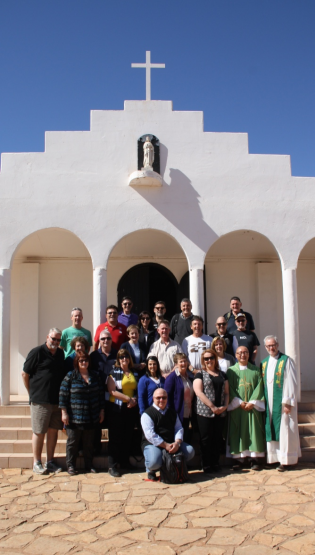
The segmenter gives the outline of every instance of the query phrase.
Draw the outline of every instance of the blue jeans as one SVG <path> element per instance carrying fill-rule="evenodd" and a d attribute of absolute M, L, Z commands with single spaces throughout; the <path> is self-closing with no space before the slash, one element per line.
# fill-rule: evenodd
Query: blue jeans
<path fill-rule="evenodd" d="M 153 471 L 157 471 L 162 465 L 162 449 L 153 445 L 148 445 L 144 447 L 145 468 L 147 472 Z M 184 442 L 182 442 L 179 449 L 184 455 L 187 462 L 194 457 L 195 453 L 194 448 L 190 445 Z"/>

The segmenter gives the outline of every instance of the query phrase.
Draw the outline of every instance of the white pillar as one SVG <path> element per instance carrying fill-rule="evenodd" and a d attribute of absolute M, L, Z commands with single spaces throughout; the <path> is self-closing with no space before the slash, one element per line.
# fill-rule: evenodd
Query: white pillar
<path fill-rule="evenodd" d="M 0 269 L 0 399 L 1 405 L 8 405 L 10 402 L 10 277 L 11 271 L 8 269 Z"/>
<path fill-rule="evenodd" d="M 190 293 L 190 299 L 192 303 L 192 310 L 193 314 L 198 315 L 204 318 L 204 274 L 203 269 L 190 269 L 189 275 Z"/>
<path fill-rule="evenodd" d="M 107 294 L 107 272 L 105 268 L 97 267 L 93 271 L 93 319 L 94 333 L 99 323 L 105 322 L 106 318 Z"/>
<path fill-rule="evenodd" d="M 294 361 L 296 366 L 298 382 L 298 395 L 300 400 L 301 386 L 300 352 L 299 345 L 299 330 L 298 309 L 297 292 L 296 269 L 282 269 L 283 293 L 284 317 L 285 352 L 285 353 L 291 357 Z"/>

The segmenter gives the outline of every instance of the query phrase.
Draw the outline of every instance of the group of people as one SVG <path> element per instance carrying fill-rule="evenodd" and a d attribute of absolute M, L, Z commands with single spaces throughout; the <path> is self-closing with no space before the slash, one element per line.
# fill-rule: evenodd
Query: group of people
<path fill-rule="evenodd" d="M 278 464 L 278 470 L 283 471 L 297 464 L 300 451 L 297 417 L 297 384 L 294 362 L 280 351 L 276 336 L 268 335 L 263 342 L 268 354 L 258 368 L 255 363 L 259 341 L 256 335 L 252 316 L 243 310 L 239 297 L 233 297 L 230 302 L 230 311 L 216 319 L 216 331 L 208 335 L 204 334 L 202 317 L 192 314 L 192 305 L 189 299 L 182 299 L 181 311 L 169 321 L 165 318 L 166 306 L 163 301 L 155 302 L 153 318 L 148 311 L 142 311 L 138 316 L 132 312 L 132 299 L 123 297 L 121 313 L 114 304 L 106 308 L 106 321 L 97 327 L 92 345 L 92 334 L 82 326 L 83 314 L 79 306 L 71 310 L 72 325 L 64 330 L 53 328 L 48 333 L 45 344 L 31 350 L 26 359 L 22 376 L 30 398 L 33 438 L 34 472 L 40 474 L 62 470 L 54 458 L 58 431 L 64 427 L 67 433 L 66 462 L 69 475 L 77 474 L 76 461 L 79 450 L 83 451 L 86 472 L 95 472 L 93 457 L 100 447 L 102 428 L 109 428 L 108 454 L 109 472 L 114 478 L 131 469 L 130 456 L 144 456 L 148 480 L 157 480 L 156 472 L 162 466 L 162 449 L 175 453 L 181 449 L 187 461 L 195 456 L 192 441 L 194 430 L 199 434 L 202 467 L 205 474 L 220 471 L 219 460 L 224 447 L 235 471 L 249 464 L 253 470 L 259 470 L 266 454 L 268 464 Z M 44 466 L 41 461 L 45 434 L 47 457 Z"/>

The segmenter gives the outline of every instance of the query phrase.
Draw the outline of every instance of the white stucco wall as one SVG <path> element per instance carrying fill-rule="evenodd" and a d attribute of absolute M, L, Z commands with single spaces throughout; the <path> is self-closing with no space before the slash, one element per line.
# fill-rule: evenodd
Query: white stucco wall
<path fill-rule="evenodd" d="M 39 283 L 38 313 L 33 319 L 33 329 L 25 342 L 42 341 L 51 322 L 62 327 L 68 326 L 67 313 L 72 304 L 84 304 L 84 325 L 92 328 L 92 267 L 108 268 L 108 301 L 113 302 L 116 296 L 117 279 L 132 265 L 143 259 L 136 252 L 130 260 L 112 255 L 120 240 L 137 230 L 159 230 L 167 234 L 159 249 L 168 247 L 168 237 L 174 238 L 181 247 L 186 259 L 171 261 L 171 256 L 166 256 L 165 264 L 177 277 L 184 273 L 184 266 L 201 269 L 209 249 L 219 237 L 240 229 L 258 232 L 269 239 L 279 255 L 284 268 L 296 268 L 301 249 L 315 234 L 314 203 L 315 178 L 291 177 L 290 156 L 248 154 L 248 134 L 203 132 L 203 113 L 172 111 L 172 102 L 156 101 L 126 101 L 124 111 L 91 111 L 91 130 L 82 132 L 46 132 L 44 153 L 2 154 L 0 178 L 0 268 L 9 268 L 23 240 L 35 231 L 50 228 L 68 230 L 83 242 L 85 254 L 81 257 L 79 246 L 75 256 L 59 238 L 66 254 L 54 255 L 49 242 L 38 242 L 39 254 L 29 262 L 39 264 L 38 268 L 23 269 L 23 284 L 13 264 L 12 280 L 11 345 L 12 369 L 18 366 L 14 334 L 21 311 L 29 309 L 30 299 L 26 299 L 25 289 L 36 290 L 35 283 Z M 256 322 L 265 329 L 267 319 L 261 312 L 262 301 L 261 290 L 271 290 L 273 273 L 275 277 L 276 300 L 268 301 L 267 306 L 272 307 L 280 337 L 283 328 L 279 263 L 272 258 L 277 266 L 269 269 L 257 269 L 258 258 L 251 255 L 251 261 L 246 262 L 247 276 L 240 278 L 244 267 L 234 262 L 230 272 L 234 280 L 232 293 L 228 284 L 217 294 L 214 285 L 222 281 L 220 265 L 207 261 L 208 318 L 212 320 L 216 311 L 222 312 L 231 294 L 237 294 L 242 297 L 244 307 L 255 314 Z M 161 188 L 128 188 L 128 177 L 137 167 L 137 138 L 146 133 L 152 133 L 159 138 L 161 145 L 160 155 L 163 184 Z M 306 289 L 299 285 L 303 315 L 299 320 L 308 321 L 311 304 L 302 298 Z M 312 275 L 312 267 L 302 271 L 300 282 L 306 284 Z M 55 259 L 69 257 L 84 258 L 74 264 Z M 310 360 L 309 346 L 302 350 L 303 361 Z M 58 298 L 50 292 L 52 283 L 57 283 Z M 25 321 L 20 318 L 19 329 L 24 331 Z M 23 355 L 27 344 L 19 347 Z M 260 262 L 268 262 L 268 253 Z"/>

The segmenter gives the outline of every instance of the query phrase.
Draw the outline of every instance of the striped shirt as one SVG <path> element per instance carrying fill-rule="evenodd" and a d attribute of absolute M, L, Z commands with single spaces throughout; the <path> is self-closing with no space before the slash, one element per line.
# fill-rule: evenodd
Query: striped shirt
<path fill-rule="evenodd" d="M 74 370 L 67 374 L 61 384 L 59 395 L 59 407 L 66 410 L 69 416 L 69 424 L 84 425 L 97 423 L 99 421 L 100 411 L 105 408 L 105 397 L 103 385 L 99 375 L 93 371 L 89 371 L 89 376 L 88 383 L 85 382 L 78 371 Z"/>

